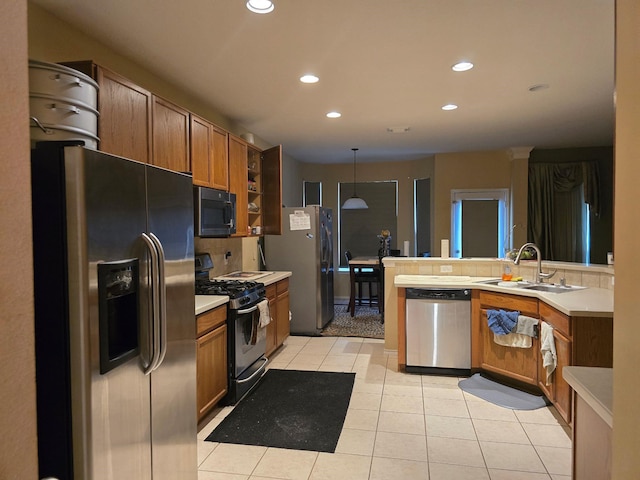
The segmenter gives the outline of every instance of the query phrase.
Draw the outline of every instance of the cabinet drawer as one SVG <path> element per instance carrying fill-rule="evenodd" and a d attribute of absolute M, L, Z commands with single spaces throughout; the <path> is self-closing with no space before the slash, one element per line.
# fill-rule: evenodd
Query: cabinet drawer
<path fill-rule="evenodd" d="M 196 321 L 196 336 L 199 337 L 214 328 L 226 322 L 227 314 L 227 309 L 226 305 L 215 308 L 197 316 Z"/>
<path fill-rule="evenodd" d="M 287 278 L 278 282 L 277 283 L 277 294 L 279 295 L 289 290 L 289 279 Z"/>
<path fill-rule="evenodd" d="M 538 300 L 534 298 L 507 294 L 494 293 L 494 292 L 481 291 L 479 296 L 480 302 L 483 308 L 489 308 L 493 307 L 501 309 L 514 310 L 520 311 L 523 314 L 537 317 L 538 313 Z"/>
<path fill-rule="evenodd" d="M 540 301 L 539 309 L 540 315 L 542 319 L 551 325 L 558 331 L 571 338 L 570 321 L 570 317 L 563 314 L 544 303 Z"/>
<path fill-rule="evenodd" d="M 276 284 L 271 284 L 267 286 L 266 285 L 265 291 L 266 289 L 266 295 L 267 299 L 271 300 L 275 299 L 277 295 L 277 291 Z"/>

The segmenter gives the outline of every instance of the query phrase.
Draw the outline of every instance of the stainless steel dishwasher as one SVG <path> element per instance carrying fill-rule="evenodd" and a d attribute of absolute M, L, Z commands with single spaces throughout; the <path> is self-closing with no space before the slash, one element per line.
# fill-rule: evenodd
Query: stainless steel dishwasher
<path fill-rule="evenodd" d="M 424 289 L 408 288 L 406 292 L 406 371 L 412 373 L 431 373 L 449 375 L 469 375 L 471 367 L 471 291 L 467 289 Z"/>

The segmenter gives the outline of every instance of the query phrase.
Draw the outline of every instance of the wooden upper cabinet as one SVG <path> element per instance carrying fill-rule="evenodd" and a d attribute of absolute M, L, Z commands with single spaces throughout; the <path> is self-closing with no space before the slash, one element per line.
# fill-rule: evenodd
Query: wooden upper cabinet
<path fill-rule="evenodd" d="M 193 178 L 193 184 L 201 186 L 211 186 L 212 176 L 213 178 L 211 155 L 211 140 L 209 122 L 197 116 L 192 114 L 190 124 L 190 142 L 191 170 Z"/>
<path fill-rule="evenodd" d="M 190 120 L 188 111 L 160 97 L 153 95 L 153 151 L 152 164 L 161 167 L 180 172 L 187 172 L 191 171 L 189 148 L 189 126 Z"/>
<path fill-rule="evenodd" d="M 152 94 L 148 91 L 106 68 L 89 61 L 80 61 L 64 63 L 68 66 L 82 72 L 96 80 L 99 86 L 98 97 L 98 124 L 99 150 L 105 152 L 146 163 L 150 163 L 152 156 L 151 134 Z"/>
<path fill-rule="evenodd" d="M 229 192 L 236 194 L 236 234 L 233 236 L 247 236 L 247 229 L 249 224 L 248 217 L 248 175 L 247 158 L 248 148 L 245 141 L 230 134 L 228 137 L 229 155 Z"/>
<path fill-rule="evenodd" d="M 262 152 L 262 181 L 263 197 L 262 201 L 263 207 L 263 234 L 274 234 L 278 235 L 282 234 L 282 147 L 279 145 Z"/>
<path fill-rule="evenodd" d="M 229 190 L 228 147 L 227 132 L 197 115 L 191 114 L 191 133 L 190 142 L 191 168 L 194 184 L 228 191 Z"/>
<path fill-rule="evenodd" d="M 210 129 L 212 152 L 212 174 L 211 187 L 229 191 L 229 170 L 228 147 L 228 133 L 223 129 L 215 125 L 211 124 Z"/>

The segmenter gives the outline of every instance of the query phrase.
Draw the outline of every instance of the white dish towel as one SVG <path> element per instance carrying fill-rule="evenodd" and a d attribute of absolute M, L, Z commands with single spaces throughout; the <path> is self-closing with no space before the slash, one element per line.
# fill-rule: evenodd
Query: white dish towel
<path fill-rule="evenodd" d="M 260 314 L 259 325 L 260 329 L 266 327 L 272 320 L 270 314 L 269 303 L 266 299 L 258 303 L 258 307 Z"/>
<path fill-rule="evenodd" d="M 546 371 L 546 385 L 551 385 L 551 377 L 557 365 L 557 358 L 553 333 L 553 327 L 545 322 L 541 322 L 541 352 L 543 360 L 543 365 Z"/>

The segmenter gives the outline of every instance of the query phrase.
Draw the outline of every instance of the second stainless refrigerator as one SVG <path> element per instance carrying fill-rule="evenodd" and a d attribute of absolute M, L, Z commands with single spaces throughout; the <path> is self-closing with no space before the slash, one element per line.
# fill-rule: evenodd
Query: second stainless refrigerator
<path fill-rule="evenodd" d="M 292 334 L 317 335 L 334 318 L 333 242 L 332 229 L 332 209 L 316 206 L 283 208 L 283 222 L 282 235 L 265 236 L 266 262 L 270 270 L 291 271 L 292 275 L 290 283 L 290 299 L 291 319 L 290 330 Z"/>

